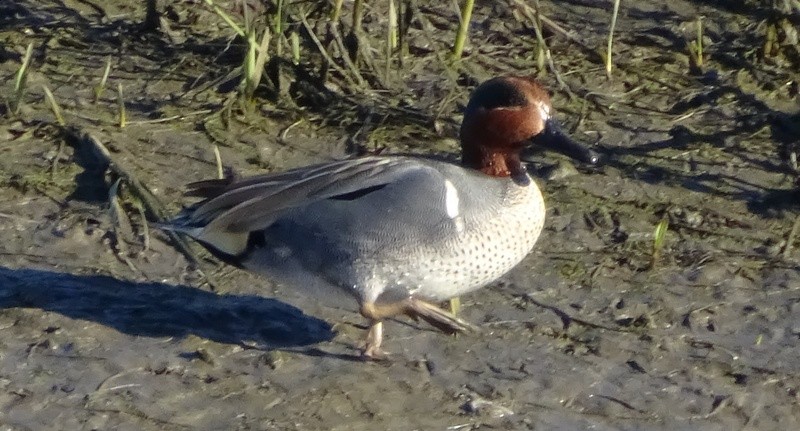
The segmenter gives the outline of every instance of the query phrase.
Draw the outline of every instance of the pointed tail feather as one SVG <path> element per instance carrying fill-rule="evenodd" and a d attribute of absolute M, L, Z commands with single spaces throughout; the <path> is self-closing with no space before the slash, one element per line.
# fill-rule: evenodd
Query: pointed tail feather
<path fill-rule="evenodd" d="M 182 225 L 178 223 L 153 223 L 153 226 L 163 230 L 184 234 L 198 241 L 208 249 L 215 249 L 211 252 L 217 251 L 229 256 L 237 256 L 246 251 L 250 232 L 231 232 L 209 229 L 205 227 L 189 226 Z"/>

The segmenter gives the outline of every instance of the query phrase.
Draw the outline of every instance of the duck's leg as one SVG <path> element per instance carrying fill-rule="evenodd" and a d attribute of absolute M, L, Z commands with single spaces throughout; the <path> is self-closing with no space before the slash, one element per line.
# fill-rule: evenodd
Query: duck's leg
<path fill-rule="evenodd" d="M 373 302 L 365 302 L 360 305 L 360 313 L 371 322 L 365 340 L 362 352 L 362 356 L 369 359 L 384 359 L 388 354 L 381 349 L 383 334 L 383 320 L 389 317 L 401 314 L 405 311 L 406 306 L 404 301 L 382 304 L 376 304 Z"/>
<path fill-rule="evenodd" d="M 457 296 L 452 298 L 449 301 L 450 312 L 453 316 L 457 316 L 459 314 L 461 306 L 460 299 L 461 298 Z"/>
<path fill-rule="evenodd" d="M 360 307 L 360 313 L 371 322 L 365 341 L 362 354 L 365 358 L 374 359 L 383 359 L 388 355 L 381 348 L 383 333 L 383 321 L 387 318 L 401 314 L 405 314 L 415 319 L 422 319 L 445 333 L 476 332 L 478 328 L 431 303 L 414 297 L 410 297 L 396 302 L 377 304 L 373 302 L 363 302 Z"/>
<path fill-rule="evenodd" d="M 371 321 L 370 326 L 365 341 L 362 356 L 369 359 L 383 359 L 388 355 L 381 348 L 383 333 L 383 321 Z"/>

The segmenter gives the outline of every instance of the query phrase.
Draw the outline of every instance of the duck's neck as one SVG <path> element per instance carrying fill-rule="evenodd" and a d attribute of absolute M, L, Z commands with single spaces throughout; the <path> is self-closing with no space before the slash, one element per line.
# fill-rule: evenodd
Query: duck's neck
<path fill-rule="evenodd" d="M 525 177 L 527 172 L 521 162 L 519 153 L 515 151 L 501 150 L 477 146 L 464 146 L 462 149 L 462 162 L 463 166 L 477 170 L 491 176 L 500 177 L 509 177 L 518 178 Z"/>

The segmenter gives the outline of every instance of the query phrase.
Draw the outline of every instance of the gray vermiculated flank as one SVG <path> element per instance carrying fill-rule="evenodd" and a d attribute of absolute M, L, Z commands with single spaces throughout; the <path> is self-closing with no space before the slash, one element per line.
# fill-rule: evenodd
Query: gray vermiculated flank
<path fill-rule="evenodd" d="M 352 200 L 323 199 L 290 209 L 264 231 L 264 248 L 253 250 L 242 264 L 250 270 L 301 284 L 321 282 L 334 285 L 363 300 L 393 301 L 412 294 L 422 298 L 440 300 L 463 294 L 489 283 L 508 271 L 530 252 L 543 226 L 544 206 L 540 192 L 532 180 L 527 186 L 520 186 L 506 178 L 494 178 L 453 165 L 439 162 L 397 157 L 401 173 L 385 186 Z M 457 190 L 457 212 L 453 214 L 453 189 Z M 451 200 L 448 214 L 448 191 Z M 449 192 L 446 181 L 452 184 Z"/>

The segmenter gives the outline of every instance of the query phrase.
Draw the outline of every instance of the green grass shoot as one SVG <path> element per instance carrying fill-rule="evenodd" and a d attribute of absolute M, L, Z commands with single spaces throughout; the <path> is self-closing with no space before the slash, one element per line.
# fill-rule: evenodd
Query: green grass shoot
<path fill-rule="evenodd" d="M 258 43 L 257 30 L 254 28 L 247 4 L 243 6 L 244 16 L 244 26 L 241 26 L 237 23 L 221 8 L 214 3 L 213 0 L 205 0 L 205 2 L 219 17 L 223 19 L 229 27 L 247 42 L 247 49 L 242 66 L 243 73 L 241 87 L 241 96 L 247 101 L 251 100 L 260 82 L 263 73 L 263 69 L 268 57 L 268 50 L 271 34 L 268 27 L 265 29 Z M 278 21 L 282 20 L 279 6 Z M 279 5 L 281 6 L 282 0 Z"/>
<path fill-rule="evenodd" d="M 610 80 L 612 69 L 612 55 L 613 39 L 613 35 L 615 28 L 618 15 L 620 0 L 614 0 L 611 24 L 610 26 L 607 43 L 607 48 L 605 58 L 605 67 L 607 76 Z"/>
<path fill-rule="evenodd" d="M 461 17 L 452 53 L 452 59 L 457 60 L 461 59 L 470 24 L 472 14 L 474 6 L 474 0 L 465 0 L 461 13 Z"/>
<path fill-rule="evenodd" d="M 61 126 L 65 126 L 65 122 L 61 113 L 61 110 L 54 97 L 54 96 L 48 86 L 44 85 L 43 88 L 46 98 L 51 109 L 56 119 L 57 123 Z"/>
<path fill-rule="evenodd" d="M 218 145 L 215 144 L 214 147 L 215 162 L 217 170 L 217 178 L 219 179 L 223 179 L 224 177 L 224 171 L 220 153 Z"/>
<path fill-rule="evenodd" d="M 33 45 L 31 42 L 27 47 L 22 63 L 15 76 L 14 87 L 14 95 L 9 106 L 9 110 L 13 115 L 17 115 L 21 107 L 26 87 L 28 73 L 32 52 Z"/>
<path fill-rule="evenodd" d="M 107 58 L 106 65 L 103 74 L 100 81 L 96 87 L 94 87 L 94 103 L 97 103 L 105 90 L 110 72 L 111 68 L 111 58 Z"/>
<path fill-rule="evenodd" d="M 118 124 L 120 128 L 124 128 L 126 126 L 127 122 L 126 109 L 124 99 L 122 83 L 118 83 L 118 87 L 117 88 L 118 92 L 117 97 L 118 95 Z"/>
<path fill-rule="evenodd" d="M 667 231 L 669 227 L 669 223 L 667 219 L 662 219 L 656 226 L 654 230 L 653 237 L 652 259 L 653 267 L 659 258 L 665 241 Z"/>
<path fill-rule="evenodd" d="M 692 63 L 691 66 L 699 72 L 702 71 L 704 62 L 703 31 L 703 16 L 698 16 L 696 23 L 696 39 L 689 43 L 690 58 Z"/>

